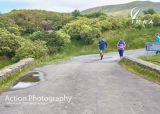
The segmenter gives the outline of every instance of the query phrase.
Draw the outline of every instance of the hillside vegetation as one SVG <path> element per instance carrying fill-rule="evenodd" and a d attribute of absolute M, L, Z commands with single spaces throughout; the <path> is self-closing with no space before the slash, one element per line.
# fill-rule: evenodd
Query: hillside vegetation
<path fill-rule="evenodd" d="M 126 4 L 110 5 L 98 7 L 93 8 L 82 11 L 83 14 L 87 14 L 91 13 L 100 12 L 104 13 L 108 15 L 117 16 L 122 15 L 120 16 L 125 16 L 125 17 L 129 15 L 132 8 L 136 7 L 141 9 L 140 15 L 144 14 L 143 13 L 143 10 L 152 9 L 153 9 L 157 12 L 160 13 L 160 2 L 143 1 L 142 1 L 133 1 L 135 2 L 126 3 Z"/>
<path fill-rule="evenodd" d="M 152 24 L 132 24 L 132 20 L 129 18 L 122 18 L 124 17 L 119 18 L 108 16 L 102 13 L 95 13 L 88 15 L 82 15 L 77 11 L 70 14 L 66 14 L 54 12 L 50 12 L 38 10 L 14 10 L 9 13 L 0 15 L 0 55 L 13 61 L 17 61 L 24 58 L 31 57 L 38 59 L 50 56 L 57 57 L 57 55 L 61 55 L 61 57 L 78 55 L 83 54 L 97 53 L 98 49 L 98 45 L 97 44 L 99 40 L 102 36 L 109 42 L 108 51 L 116 51 L 116 44 L 120 38 L 124 39 L 127 44 L 127 49 L 132 49 L 143 48 L 146 41 L 153 41 L 154 33 L 159 32 L 160 20 L 160 14 L 155 14 L 151 15 L 149 14 L 139 17 L 139 18 L 143 20 L 147 19 L 151 19 L 155 22 Z"/>

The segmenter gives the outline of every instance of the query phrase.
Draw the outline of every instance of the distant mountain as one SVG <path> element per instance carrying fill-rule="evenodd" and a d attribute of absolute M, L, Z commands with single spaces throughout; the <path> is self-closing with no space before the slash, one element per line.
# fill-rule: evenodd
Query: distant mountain
<path fill-rule="evenodd" d="M 102 12 L 108 14 L 108 15 L 117 16 L 121 15 L 122 16 L 127 16 L 129 15 L 132 8 L 136 7 L 141 9 L 141 10 L 140 14 L 142 15 L 143 14 L 143 10 L 145 10 L 153 8 L 156 12 L 160 13 L 160 2 L 143 1 L 142 1 L 133 1 L 135 2 L 126 3 L 126 4 L 110 5 L 98 7 L 92 8 L 82 11 L 83 14 L 88 14 L 96 12 Z"/>

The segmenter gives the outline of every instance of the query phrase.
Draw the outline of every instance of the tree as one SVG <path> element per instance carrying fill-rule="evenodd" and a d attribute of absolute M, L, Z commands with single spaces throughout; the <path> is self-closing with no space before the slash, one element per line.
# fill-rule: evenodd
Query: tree
<path fill-rule="evenodd" d="M 81 15 L 81 12 L 80 11 L 76 9 L 76 11 L 75 9 L 72 13 L 72 16 L 77 17 Z"/>
<path fill-rule="evenodd" d="M 153 9 L 147 9 L 149 10 L 145 10 L 142 12 L 146 15 L 147 14 L 151 14 L 152 15 L 156 13 L 157 12 Z"/>

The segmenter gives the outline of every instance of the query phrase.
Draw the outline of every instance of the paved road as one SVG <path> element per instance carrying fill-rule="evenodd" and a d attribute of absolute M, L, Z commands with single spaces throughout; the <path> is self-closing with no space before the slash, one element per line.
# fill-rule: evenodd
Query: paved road
<path fill-rule="evenodd" d="M 46 73 L 45 80 L 41 82 L 36 86 L 20 90 L 4 92 L 0 97 L 1 104 L 0 105 L 0 114 L 160 114 L 160 86 L 156 84 L 146 80 L 138 76 L 127 71 L 123 68 L 117 63 L 118 59 L 118 55 L 115 53 L 110 53 L 105 55 L 104 61 L 99 60 L 99 55 L 89 55 L 76 57 L 64 63 L 46 66 L 34 69 Z M 138 56 L 144 54 L 144 50 L 136 50 L 134 51 L 127 51 L 125 55 L 132 56 Z M 32 100 L 34 94 L 36 99 L 33 104 L 33 100 L 29 101 L 28 99 L 24 102 L 27 97 L 30 96 Z M 46 98 L 52 98 L 52 102 L 46 99 L 45 103 L 40 101 L 43 101 L 42 96 Z M 18 99 L 16 103 L 11 101 L 16 101 L 16 97 Z M 71 102 L 69 102 L 69 98 L 71 98 Z M 38 98 L 40 98 L 38 103 Z"/>

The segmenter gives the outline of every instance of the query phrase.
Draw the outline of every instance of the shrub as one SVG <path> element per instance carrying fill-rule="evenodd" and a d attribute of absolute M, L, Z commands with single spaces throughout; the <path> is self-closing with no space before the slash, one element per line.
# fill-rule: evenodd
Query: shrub
<path fill-rule="evenodd" d="M 89 19 L 87 18 L 80 18 L 76 20 L 71 22 L 72 23 L 69 23 L 65 26 L 64 26 L 63 30 L 68 34 L 72 37 L 70 38 L 77 39 L 81 39 L 80 34 L 80 33 L 83 29 L 82 26 L 90 24 L 89 23 Z"/>
<path fill-rule="evenodd" d="M 64 30 L 58 30 L 60 31 L 56 31 L 57 36 L 64 41 L 64 46 L 70 43 L 70 36 L 63 31 Z"/>
<path fill-rule="evenodd" d="M 160 15 L 154 15 L 153 22 L 154 22 L 154 26 L 160 26 Z"/>
<path fill-rule="evenodd" d="M 39 58 L 43 56 L 47 55 L 48 51 L 48 49 L 45 44 L 46 44 L 46 43 L 42 41 L 38 41 L 32 42 L 31 40 L 25 39 L 21 37 L 17 36 L 14 34 L 9 33 L 7 30 L 0 29 L 0 54 L 1 56 L 5 56 L 10 58 L 14 57 L 14 61 L 15 59 L 16 61 L 24 58 L 31 57 L 35 58 Z"/>
<path fill-rule="evenodd" d="M 107 20 L 102 20 L 104 21 L 101 21 L 96 24 L 98 24 L 97 28 L 98 26 L 102 32 L 109 30 L 113 29 L 112 28 L 112 23 Z"/>
<path fill-rule="evenodd" d="M 18 39 L 22 39 L 20 37 L 16 36 L 15 35 L 10 33 L 6 30 L 0 29 L 0 55 L 6 56 L 9 57 L 13 57 L 15 54 L 15 52 L 19 47 L 20 46 L 18 41 L 20 40 Z"/>
<path fill-rule="evenodd" d="M 144 10 L 143 12 L 146 16 L 146 14 L 150 14 L 151 15 L 156 14 L 156 11 L 153 9 L 147 9 L 149 10 Z"/>
<path fill-rule="evenodd" d="M 17 60 L 19 60 L 25 58 L 29 58 L 29 57 L 38 59 L 39 58 L 46 56 L 48 53 L 48 49 L 46 45 L 46 42 L 37 40 L 38 41 L 33 42 L 30 40 L 23 39 L 18 42 L 20 42 L 20 46 L 16 51 L 15 57 L 12 59 Z"/>
<path fill-rule="evenodd" d="M 135 28 L 139 30 L 146 28 L 145 27 L 145 25 L 143 24 L 135 24 L 134 27 Z"/>
<path fill-rule="evenodd" d="M 68 34 L 70 35 L 72 39 L 81 40 L 89 44 L 94 42 L 92 41 L 96 40 L 94 39 L 100 36 L 101 34 L 100 28 L 101 26 L 97 24 L 96 26 L 97 20 L 95 19 L 91 20 L 91 19 L 84 18 L 80 18 L 77 20 L 73 21 L 70 23 L 69 23 L 65 26 L 63 30 Z"/>
<path fill-rule="evenodd" d="M 89 18 L 98 18 L 99 17 L 106 18 L 108 16 L 104 13 L 100 12 L 95 12 L 93 13 L 92 13 L 84 15 L 85 16 Z"/>
<path fill-rule="evenodd" d="M 25 24 L 23 25 L 22 26 L 22 34 L 32 34 L 33 32 L 41 30 L 41 28 L 33 23 L 27 22 L 22 24 Z"/>
<path fill-rule="evenodd" d="M 64 47 L 67 42 L 69 42 L 69 36 L 67 34 L 63 34 L 65 33 L 58 31 L 60 32 L 50 31 L 42 31 L 44 32 L 37 31 L 39 32 L 35 32 L 31 35 L 31 39 L 34 41 L 37 40 L 41 40 L 46 42 L 46 44 L 49 49 L 50 53 L 55 53 L 59 51 Z"/>
<path fill-rule="evenodd" d="M 21 29 L 18 25 L 17 26 L 13 20 L 5 16 L 0 16 L 0 27 L 1 29 L 5 29 L 11 33 L 14 33 L 16 35 L 20 35 L 20 31 Z"/>
<path fill-rule="evenodd" d="M 153 19 L 153 15 L 149 14 L 148 14 L 141 16 L 140 19 L 145 20 L 152 20 Z"/>
<path fill-rule="evenodd" d="M 123 21 L 120 19 L 112 18 L 109 20 L 112 24 L 112 29 L 115 30 L 123 27 Z"/>
<path fill-rule="evenodd" d="M 132 27 L 132 19 L 131 18 L 128 18 L 124 19 L 123 26 L 126 28 L 128 28 Z"/>
<path fill-rule="evenodd" d="M 141 16 L 140 19 L 144 20 L 153 21 L 153 25 L 156 26 L 160 26 L 160 15 L 158 14 L 150 15 L 152 14 L 146 14 L 148 15 Z M 152 24 L 151 23 L 151 25 L 152 25 Z"/>
<path fill-rule="evenodd" d="M 7 29 L 9 32 L 14 34 L 18 36 L 20 35 L 20 28 L 16 27 L 8 27 Z"/>
<path fill-rule="evenodd" d="M 93 28 L 87 25 L 83 25 L 82 27 L 83 29 L 80 33 L 81 39 L 87 44 L 92 44 L 94 42 L 95 38 L 99 38 L 101 35 L 101 33 L 99 29 Z"/>

